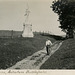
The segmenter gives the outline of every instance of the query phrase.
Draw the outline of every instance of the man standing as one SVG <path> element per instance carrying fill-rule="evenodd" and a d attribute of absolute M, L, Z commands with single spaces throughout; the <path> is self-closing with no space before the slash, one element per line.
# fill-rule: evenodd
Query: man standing
<path fill-rule="evenodd" d="M 47 55 L 49 55 L 50 48 L 52 44 L 52 42 L 51 41 L 47 39 L 46 43 L 46 47 Z"/>

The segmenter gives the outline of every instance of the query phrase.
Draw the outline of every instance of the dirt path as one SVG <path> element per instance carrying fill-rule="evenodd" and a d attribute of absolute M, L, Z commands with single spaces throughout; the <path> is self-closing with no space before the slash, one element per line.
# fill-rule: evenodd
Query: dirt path
<path fill-rule="evenodd" d="M 46 55 L 46 49 L 44 47 L 44 49 L 37 52 L 30 56 L 29 56 L 21 61 L 20 61 L 13 66 L 7 69 L 40 69 L 40 67 L 44 62 L 45 64 L 45 62 L 55 51 L 59 49 L 59 48 L 62 44 L 62 42 L 55 42 L 52 47 L 52 49 L 50 55 Z"/>

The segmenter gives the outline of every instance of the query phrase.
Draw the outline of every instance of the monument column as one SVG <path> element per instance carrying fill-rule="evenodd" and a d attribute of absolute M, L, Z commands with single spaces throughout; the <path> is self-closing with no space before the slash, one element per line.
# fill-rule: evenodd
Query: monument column
<path fill-rule="evenodd" d="M 23 26 L 23 30 L 22 37 L 33 37 L 34 36 L 32 30 L 32 23 L 31 25 L 28 21 L 29 14 L 30 12 L 28 7 L 26 10 L 25 16 L 24 14 L 25 18 L 25 21 Z"/>

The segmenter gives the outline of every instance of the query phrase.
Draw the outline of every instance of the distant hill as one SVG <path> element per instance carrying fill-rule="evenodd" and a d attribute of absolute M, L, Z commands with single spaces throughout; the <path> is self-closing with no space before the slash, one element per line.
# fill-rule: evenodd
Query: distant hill
<path fill-rule="evenodd" d="M 22 35 L 22 31 L 18 31 L 8 30 L 0 30 L 0 38 L 9 38 L 13 37 L 14 38 L 23 36 Z M 66 37 L 55 35 L 47 33 L 39 32 L 33 32 L 33 33 L 35 36 L 39 34 L 43 36 L 46 36 L 51 37 L 57 40 L 61 40 L 65 38 Z"/>
<path fill-rule="evenodd" d="M 11 36 L 16 37 L 20 37 L 22 35 L 22 31 L 14 31 L 10 30 L 12 31 L 8 30 L 0 30 L 0 38 L 4 38 L 13 37 Z"/>
<path fill-rule="evenodd" d="M 52 34 L 45 33 L 41 33 L 42 36 L 46 36 L 51 37 L 57 40 L 64 40 L 65 38 L 65 36 L 61 36 Z"/>

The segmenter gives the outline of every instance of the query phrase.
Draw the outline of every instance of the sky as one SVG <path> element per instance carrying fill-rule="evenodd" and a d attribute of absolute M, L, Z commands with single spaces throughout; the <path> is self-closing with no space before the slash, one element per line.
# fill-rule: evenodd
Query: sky
<path fill-rule="evenodd" d="M 22 31 L 23 29 L 23 23 L 25 22 L 25 18 L 26 18 L 24 15 L 27 7 L 27 3 L 28 4 L 30 12 L 29 17 L 28 19 L 30 24 L 32 24 L 32 27 L 33 31 L 49 31 L 53 33 L 53 34 L 60 35 L 64 35 L 64 34 L 58 26 L 61 24 L 57 21 L 58 19 L 58 15 L 51 10 L 53 9 L 49 7 L 51 6 L 53 0 L 0 0 L 0 30 L 11 30 Z"/>

